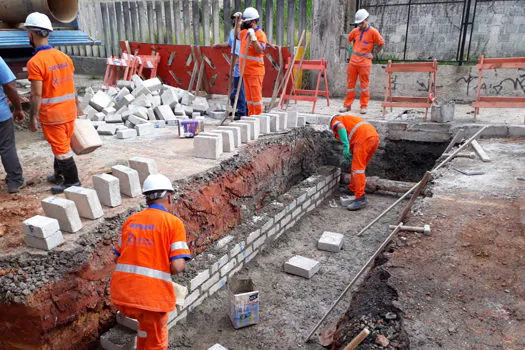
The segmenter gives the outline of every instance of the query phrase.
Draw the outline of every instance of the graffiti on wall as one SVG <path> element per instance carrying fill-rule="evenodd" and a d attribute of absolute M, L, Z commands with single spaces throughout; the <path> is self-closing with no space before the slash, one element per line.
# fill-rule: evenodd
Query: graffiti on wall
<path fill-rule="evenodd" d="M 525 93 L 525 74 L 519 74 L 525 71 L 522 69 L 518 69 L 518 77 L 508 77 L 495 82 L 482 82 L 480 89 L 482 95 L 491 96 L 498 96 L 510 90 L 516 92 Z M 459 84 L 464 83 L 465 91 L 467 96 L 475 95 L 477 91 L 478 76 L 471 73 L 467 76 L 461 77 L 455 81 Z"/>

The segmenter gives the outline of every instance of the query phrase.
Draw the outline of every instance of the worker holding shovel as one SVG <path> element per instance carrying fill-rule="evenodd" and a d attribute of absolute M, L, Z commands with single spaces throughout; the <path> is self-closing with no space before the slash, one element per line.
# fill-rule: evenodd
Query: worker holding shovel
<path fill-rule="evenodd" d="M 349 210 L 358 210 L 364 208 L 368 203 L 365 193 L 366 179 L 365 173 L 367 165 L 376 151 L 379 145 L 379 136 L 375 128 L 365 120 L 359 117 L 347 114 L 335 114 L 330 121 L 330 127 L 336 137 L 343 145 L 343 155 L 344 159 L 351 162 L 351 180 L 348 188 L 351 194 L 355 195 L 355 200 L 346 208 Z"/>

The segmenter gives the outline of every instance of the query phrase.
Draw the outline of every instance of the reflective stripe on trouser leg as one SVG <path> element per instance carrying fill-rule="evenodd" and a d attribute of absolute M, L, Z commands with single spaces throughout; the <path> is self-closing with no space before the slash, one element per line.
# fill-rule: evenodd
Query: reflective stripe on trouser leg
<path fill-rule="evenodd" d="M 74 156 L 74 154 L 71 150 L 70 152 L 64 154 L 56 155 L 55 158 L 59 160 L 64 160 L 70 158 Z"/>
<path fill-rule="evenodd" d="M 359 67 L 359 75 L 361 91 L 360 94 L 360 108 L 368 108 L 368 105 L 370 97 L 369 87 L 370 83 L 369 81 L 370 77 L 370 66 L 366 67 L 366 66 L 362 67 Z"/>
<path fill-rule="evenodd" d="M 248 108 L 248 115 L 257 115 L 261 114 L 263 109 L 262 96 L 262 86 L 264 75 L 244 75 L 244 86 L 246 95 L 246 99 Z"/>
<path fill-rule="evenodd" d="M 348 108 L 351 107 L 352 104 L 355 98 L 355 88 L 357 80 L 359 67 L 355 66 L 350 63 L 349 64 L 347 68 L 347 89 L 346 96 L 344 102 L 344 106 Z"/>

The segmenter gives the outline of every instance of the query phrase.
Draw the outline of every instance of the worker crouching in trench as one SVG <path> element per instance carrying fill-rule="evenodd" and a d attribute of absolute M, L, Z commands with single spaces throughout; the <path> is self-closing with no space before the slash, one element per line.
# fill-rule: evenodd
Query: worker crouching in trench
<path fill-rule="evenodd" d="M 343 156 L 345 160 L 351 162 L 351 180 L 348 188 L 351 195 L 355 195 L 355 200 L 346 208 L 349 210 L 358 210 L 364 208 L 368 203 L 365 193 L 366 179 L 366 168 L 369 162 L 378 148 L 379 144 L 379 136 L 375 128 L 365 120 L 356 116 L 335 114 L 330 121 L 330 127 L 333 132 L 335 137 L 343 144 Z"/>

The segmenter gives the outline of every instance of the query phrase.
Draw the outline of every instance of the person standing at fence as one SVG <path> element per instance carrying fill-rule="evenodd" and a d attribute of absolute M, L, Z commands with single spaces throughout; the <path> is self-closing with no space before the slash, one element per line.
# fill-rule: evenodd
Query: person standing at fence
<path fill-rule="evenodd" d="M 216 44 L 212 47 L 223 48 L 231 48 L 232 62 L 233 62 L 235 56 L 235 65 L 233 69 L 233 87 L 230 93 L 229 99 L 232 107 L 235 102 L 236 93 L 238 88 L 240 89 L 238 101 L 237 106 L 237 111 L 234 111 L 235 115 L 234 120 L 239 120 L 241 116 L 248 116 L 244 85 L 242 82 L 239 88 L 239 82 L 241 74 L 239 68 L 239 61 L 240 41 L 235 40 L 235 32 L 236 18 L 234 13 L 231 17 L 232 21 L 232 29 L 230 32 L 229 37 L 227 42 Z M 239 14 L 238 12 L 235 14 Z"/>
<path fill-rule="evenodd" d="M 264 52 L 268 43 L 267 36 L 258 25 L 259 15 L 257 10 L 252 7 L 247 7 L 241 17 L 240 11 L 235 14 L 236 20 L 235 34 L 241 43 L 240 48 L 239 64 L 242 72 L 244 65 L 243 77 L 249 116 L 262 114 L 263 106 L 262 89 L 265 72 L 264 61 Z"/>
<path fill-rule="evenodd" d="M 370 72 L 372 64 L 372 59 L 383 49 L 385 42 L 378 30 L 372 27 L 368 22 L 369 14 L 365 9 L 361 9 L 356 12 L 355 19 L 356 28 L 351 31 L 348 36 L 349 45 L 352 45 L 352 55 L 347 70 L 347 88 L 346 97 L 344 101 L 344 107 L 339 111 L 343 113 L 350 111 L 353 102 L 355 98 L 355 90 L 357 79 L 359 76 L 361 90 L 360 97 L 360 114 L 367 114 L 369 98 L 370 98 L 369 85 Z"/>
<path fill-rule="evenodd" d="M 49 45 L 49 36 L 53 29 L 50 19 L 44 14 L 35 12 L 28 15 L 24 26 L 27 30 L 30 43 L 35 50 L 34 55 L 27 64 L 28 78 L 31 82 L 31 99 L 30 130 L 35 133 L 38 129 L 37 117 L 39 117 L 44 136 L 51 146 L 54 157 L 54 174 L 47 177 L 48 181 L 57 185 L 50 188 L 53 194 L 63 193 L 66 188 L 73 186 L 80 186 L 77 168 L 70 145 L 75 125 L 75 120 L 81 111 L 74 83 L 74 66 L 70 57 Z"/>

